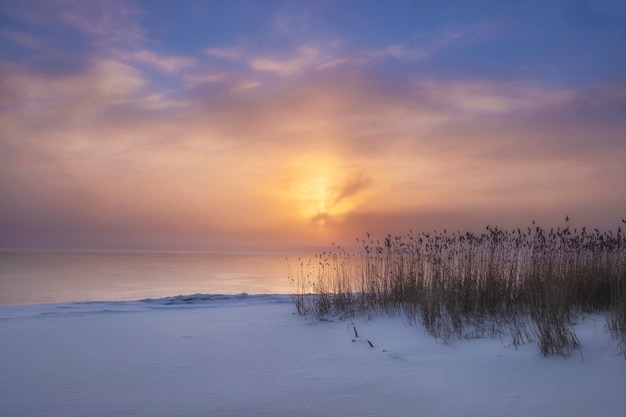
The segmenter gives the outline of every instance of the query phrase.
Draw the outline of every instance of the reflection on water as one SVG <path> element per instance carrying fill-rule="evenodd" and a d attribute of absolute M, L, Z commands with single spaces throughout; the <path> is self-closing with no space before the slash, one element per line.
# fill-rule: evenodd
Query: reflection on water
<path fill-rule="evenodd" d="M 163 297 L 182 294 L 206 293 L 217 294 L 236 294 L 244 292 L 252 294 L 285 294 L 289 292 L 288 276 L 288 262 L 285 255 L 275 254 L 211 254 L 189 253 L 116 253 L 94 252 L 46 252 L 0 251 L 0 305 L 104 300 L 108 301 Z M 298 257 L 290 254 L 289 262 Z"/>

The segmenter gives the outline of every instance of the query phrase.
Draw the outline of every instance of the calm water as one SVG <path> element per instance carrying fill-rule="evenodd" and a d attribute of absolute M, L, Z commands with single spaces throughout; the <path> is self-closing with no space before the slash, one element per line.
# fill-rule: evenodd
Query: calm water
<path fill-rule="evenodd" d="M 285 255 L 271 254 L 208 254 L 186 253 L 148 253 L 20 252 L 0 251 L 0 305 L 67 302 L 72 301 L 122 301 L 199 293 L 222 294 L 236 294 L 244 292 L 251 294 L 285 294 L 289 292 L 288 273 L 288 262 Z M 295 262 L 297 256 L 289 255 L 289 262 Z"/>

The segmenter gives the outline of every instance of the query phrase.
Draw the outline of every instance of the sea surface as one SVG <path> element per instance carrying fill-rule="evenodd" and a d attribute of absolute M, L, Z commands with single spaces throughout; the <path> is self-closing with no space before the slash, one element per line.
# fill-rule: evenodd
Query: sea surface
<path fill-rule="evenodd" d="M 298 256 L 281 254 L 197 253 L 64 252 L 0 251 L 0 305 L 11 305 L 92 301 L 126 301 L 194 294 L 289 294 L 289 265 L 297 262 Z"/>

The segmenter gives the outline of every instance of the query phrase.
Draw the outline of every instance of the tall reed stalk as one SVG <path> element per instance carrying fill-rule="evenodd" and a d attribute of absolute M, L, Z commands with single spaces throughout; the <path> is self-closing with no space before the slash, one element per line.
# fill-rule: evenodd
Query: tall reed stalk
<path fill-rule="evenodd" d="M 332 314 L 344 317 L 403 314 L 411 324 L 421 323 L 430 334 L 446 343 L 454 339 L 489 336 L 508 337 L 510 347 L 536 340 L 543 355 L 553 354 L 568 355 L 580 345 L 571 323 L 583 314 L 602 312 L 607 316 L 607 328 L 618 343 L 617 351 L 626 358 L 626 237 L 619 227 L 617 233 L 571 229 L 566 221 L 564 228 L 546 230 L 534 224 L 525 230 L 517 229 L 508 231 L 489 226 L 480 234 L 438 232 L 387 236 L 381 241 L 371 238 L 357 239 L 360 249 L 352 254 L 337 246 L 306 262 L 299 259 L 295 268 L 290 271 L 292 294 L 298 313 L 322 319 Z"/>

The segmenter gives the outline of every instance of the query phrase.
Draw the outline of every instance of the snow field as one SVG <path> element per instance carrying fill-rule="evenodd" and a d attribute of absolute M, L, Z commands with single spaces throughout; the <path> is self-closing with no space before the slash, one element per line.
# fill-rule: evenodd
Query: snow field
<path fill-rule="evenodd" d="M 396 416 L 576 416 L 619 417 L 626 408 L 626 360 L 611 354 L 616 344 L 604 329 L 603 317 L 590 316 L 575 327 L 583 348 L 569 357 L 542 357 L 536 344 L 522 345 L 518 350 L 506 348 L 499 339 L 460 340 L 448 347 L 398 318 L 381 317 L 368 321 L 357 319 L 319 322 L 296 315 L 294 306 L 282 299 L 249 298 L 176 305 L 140 307 L 122 303 L 115 307 L 64 305 L 51 312 L 50 307 L 27 306 L 17 315 L 17 308 L 0 308 L 0 415 L 8 417 L 197 416 Z M 360 336 L 355 338 L 354 325 Z"/>

